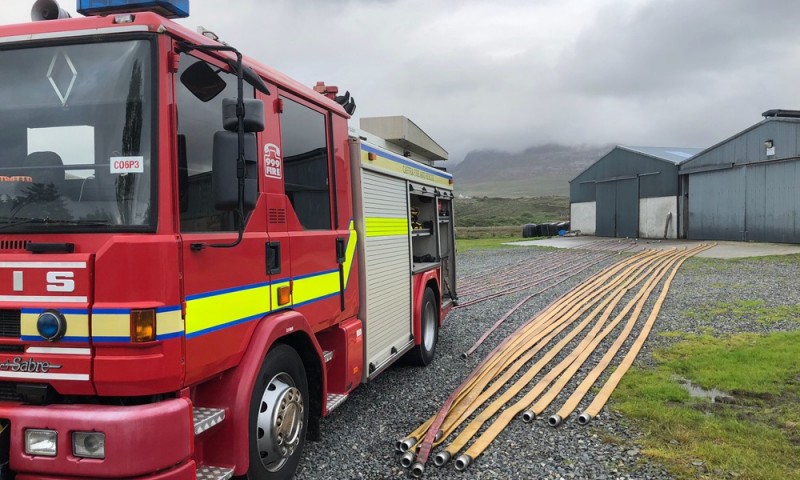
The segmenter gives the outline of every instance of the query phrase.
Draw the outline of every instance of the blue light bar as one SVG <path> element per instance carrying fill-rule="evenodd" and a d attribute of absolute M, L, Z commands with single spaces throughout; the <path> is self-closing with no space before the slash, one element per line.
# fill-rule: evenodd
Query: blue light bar
<path fill-rule="evenodd" d="M 86 16 L 131 13 L 145 11 L 150 11 L 161 15 L 167 18 L 184 18 L 189 16 L 189 0 L 77 0 L 77 11 L 81 14 Z"/>

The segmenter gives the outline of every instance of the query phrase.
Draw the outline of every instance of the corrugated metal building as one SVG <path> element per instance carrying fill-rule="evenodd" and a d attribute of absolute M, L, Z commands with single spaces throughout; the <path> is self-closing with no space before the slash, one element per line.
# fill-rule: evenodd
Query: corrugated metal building
<path fill-rule="evenodd" d="M 570 181 L 570 197 L 571 229 L 580 230 L 583 234 L 613 237 L 676 238 L 679 212 L 678 198 L 680 194 L 680 186 L 678 172 L 679 165 L 700 151 L 698 148 L 617 146 Z"/>
<path fill-rule="evenodd" d="M 764 113 L 764 120 L 702 152 L 680 166 L 682 192 L 689 192 L 683 209 L 684 215 L 683 227 L 689 239 L 705 239 L 791 243 L 800 243 L 800 187 L 800 111 L 772 110 Z"/>

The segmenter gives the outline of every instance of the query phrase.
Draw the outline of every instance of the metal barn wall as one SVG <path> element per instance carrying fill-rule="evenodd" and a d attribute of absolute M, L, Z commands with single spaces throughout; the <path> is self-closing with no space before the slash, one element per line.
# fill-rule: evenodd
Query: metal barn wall
<path fill-rule="evenodd" d="M 687 236 L 691 239 L 705 240 L 710 239 L 744 241 L 745 199 L 745 178 L 743 169 L 728 169 L 718 171 L 689 175 L 689 190 L 688 205 L 689 215 Z"/>
<path fill-rule="evenodd" d="M 688 237 L 694 239 L 708 239 L 786 243 L 800 243 L 800 193 L 797 186 L 800 182 L 800 161 L 791 161 L 750 165 L 689 175 L 689 222 Z"/>
<path fill-rule="evenodd" d="M 688 238 L 787 243 L 800 243 L 800 193 L 798 187 L 800 178 L 800 120 L 788 118 L 770 118 L 699 154 L 681 166 L 681 173 L 688 176 Z M 764 143 L 772 139 L 776 153 L 767 157 Z"/>
<path fill-rule="evenodd" d="M 638 175 L 645 175 L 640 177 L 639 196 L 645 198 L 675 196 L 679 195 L 678 166 L 666 160 L 661 160 L 645 155 L 618 148 L 617 147 L 570 181 L 570 202 L 574 203 L 595 201 L 595 182 L 620 177 L 634 177 Z"/>
<path fill-rule="evenodd" d="M 688 172 L 699 169 L 736 164 L 764 161 L 778 158 L 788 158 L 800 155 L 800 119 L 778 118 L 770 118 L 700 153 L 681 165 L 681 172 Z M 767 157 L 764 143 L 768 140 L 773 140 L 776 155 Z"/>

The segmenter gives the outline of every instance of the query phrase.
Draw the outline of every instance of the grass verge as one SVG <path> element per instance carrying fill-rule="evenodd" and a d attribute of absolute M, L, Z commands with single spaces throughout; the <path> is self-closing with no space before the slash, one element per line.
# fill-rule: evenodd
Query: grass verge
<path fill-rule="evenodd" d="M 627 373 L 613 397 L 612 406 L 634 421 L 645 432 L 643 453 L 659 460 L 679 478 L 800 479 L 800 331 L 762 336 L 745 333 L 720 340 L 709 336 L 692 337 L 654 355 L 658 363 L 657 368 L 647 370 L 633 369 Z M 722 403 L 691 396 L 681 384 L 683 378 L 705 389 L 718 389 L 728 393 L 732 398 Z"/>
<path fill-rule="evenodd" d="M 520 237 L 506 236 L 508 237 L 496 237 L 474 238 L 456 238 L 456 248 L 458 253 L 463 253 L 467 251 L 481 249 L 515 248 L 509 245 L 504 245 L 504 243 L 518 241 L 523 239 Z"/>
<path fill-rule="evenodd" d="M 731 302 L 719 302 L 710 306 L 705 306 L 687 311 L 687 316 L 703 321 L 710 322 L 714 321 L 721 317 L 725 318 L 734 317 L 753 320 L 761 324 L 768 325 L 783 322 L 793 322 L 800 323 L 800 305 L 777 305 L 769 306 L 762 300 L 738 300 Z"/>

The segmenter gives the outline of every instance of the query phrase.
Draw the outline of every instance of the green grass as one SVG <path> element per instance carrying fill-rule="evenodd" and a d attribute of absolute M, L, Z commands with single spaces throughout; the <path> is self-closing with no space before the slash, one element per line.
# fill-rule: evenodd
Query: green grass
<path fill-rule="evenodd" d="M 521 241 L 522 237 L 490 237 L 486 238 L 456 238 L 456 248 L 458 253 L 463 253 L 472 250 L 483 250 L 503 248 L 515 248 L 512 246 L 503 244 L 507 242 Z"/>
<path fill-rule="evenodd" d="M 733 316 L 744 319 L 749 319 L 765 325 L 786 321 L 800 323 L 800 305 L 768 305 L 762 300 L 736 300 L 732 302 L 719 302 L 713 305 L 689 310 L 686 316 L 708 322 L 713 321 L 719 317 L 728 317 Z"/>
<path fill-rule="evenodd" d="M 690 338 L 654 355 L 659 365 L 653 370 L 632 369 L 626 375 L 612 398 L 612 404 L 645 431 L 643 453 L 658 459 L 679 478 L 728 478 L 732 476 L 742 479 L 800 479 L 800 343 L 800 331 L 763 336 L 744 334 L 722 339 L 705 336 Z M 690 397 L 677 378 L 682 377 L 706 389 L 715 388 L 729 393 L 736 399 L 733 404 L 711 403 L 707 400 Z M 691 462 L 703 462 L 702 471 Z"/>
<path fill-rule="evenodd" d="M 520 234 L 522 225 L 529 223 L 539 223 L 561 221 L 568 219 L 569 215 L 569 199 L 565 197 L 501 198 L 479 197 L 481 198 L 456 198 L 454 205 L 456 227 L 518 226 Z"/>

